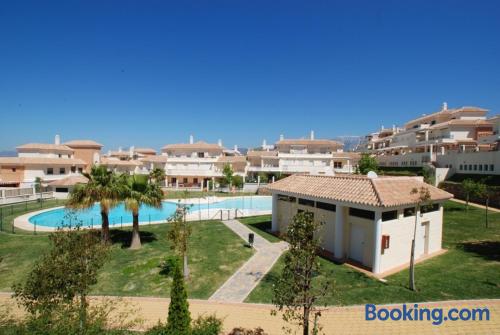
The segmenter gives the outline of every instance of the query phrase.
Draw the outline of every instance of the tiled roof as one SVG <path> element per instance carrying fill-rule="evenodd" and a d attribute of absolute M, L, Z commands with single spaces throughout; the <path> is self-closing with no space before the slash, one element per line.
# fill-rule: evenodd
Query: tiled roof
<path fill-rule="evenodd" d="M 146 162 L 161 163 L 165 163 L 168 161 L 168 157 L 165 155 L 152 155 L 150 156 L 146 156 L 138 159 L 141 161 Z"/>
<path fill-rule="evenodd" d="M 74 140 L 70 141 L 63 144 L 70 147 L 79 148 L 101 148 L 104 146 L 103 145 L 99 143 L 92 140 Z"/>
<path fill-rule="evenodd" d="M 80 159 L 70 158 L 58 158 L 36 157 L 0 157 L 0 164 L 7 165 L 87 165 L 84 161 Z"/>
<path fill-rule="evenodd" d="M 156 154 L 156 150 L 151 148 L 136 148 L 135 147 L 134 152 L 138 153 L 147 154 Z"/>
<path fill-rule="evenodd" d="M 101 158 L 101 162 L 100 163 L 101 165 L 112 166 L 141 166 L 142 164 L 142 162 L 137 160 L 124 160 L 105 158 Z"/>
<path fill-rule="evenodd" d="M 242 163 L 246 162 L 246 156 L 222 156 L 218 158 L 217 162 L 222 163 Z"/>
<path fill-rule="evenodd" d="M 486 120 L 478 119 L 480 120 L 471 120 L 456 119 L 436 124 L 428 128 L 431 129 L 437 129 L 446 127 L 451 126 L 492 126 L 492 123 Z"/>
<path fill-rule="evenodd" d="M 205 143 L 207 142 L 201 141 L 197 141 L 199 142 L 191 143 L 170 144 L 163 147 L 162 150 L 195 150 L 200 149 L 219 150 L 223 151 L 223 147 L 222 147 L 217 144 Z"/>
<path fill-rule="evenodd" d="M 110 151 L 109 153 L 109 157 L 110 156 L 127 157 L 131 155 L 130 154 L 129 151 Z"/>
<path fill-rule="evenodd" d="M 283 139 L 285 140 L 281 140 L 276 143 L 277 146 L 282 145 L 317 145 L 330 146 L 341 147 L 344 145 L 341 143 L 336 141 L 330 140 L 314 139 L 316 140 L 306 139 Z"/>
<path fill-rule="evenodd" d="M 69 147 L 70 146 L 64 145 L 49 144 L 43 143 L 29 143 L 17 147 L 15 148 L 19 151 L 35 150 L 44 151 L 50 151 L 67 152 L 71 153 L 75 151 Z"/>
<path fill-rule="evenodd" d="M 78 184 L 87 183 L 88 179 L 86 177 L 79 175 L 75 175 L 77 176 L 70 176 L 59 180 L 55 180 L 48 183 L 49 186 L 72 186 Z"/>
<path fill-rule="evenodd" d="M 429 190 L 432 200 L 445 200 L 453 197 L 451 194 L 435 187 L 424 183 L 417 177 L 380 177 L 371 179 L 364 176 L 322 176 L 300 175 L 292 175 L 267 186 L 268 189 L 272 191 L 291 193 L 297 195 L 308 196 L 330 200 L 342 201 L 349 203 L 380 207 L 388 207 L 415 204 L 418 196 L 411 194 L 412 189 L 424 186 Z"/>

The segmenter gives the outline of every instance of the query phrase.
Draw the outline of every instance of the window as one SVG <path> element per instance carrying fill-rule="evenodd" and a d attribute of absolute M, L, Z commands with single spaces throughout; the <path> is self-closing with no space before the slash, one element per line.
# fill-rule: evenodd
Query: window
<path fill-rule="evenodd" d="M 374 220 L 375 216 L 375 213 L 372 211 L 365 210 L 356 208 L 349 208 L 349 215 L 351 216 L 363 218 L 367 219 Z"/>
<path fill-rule="evenodd" d="M 79 167 L 78 170 L 79 173 L 82 173 L 83 172 L 83 168 Z"/>
<path fill-rule="evenodd" d="M 490 164 L 490 171 L 494 171 L 495 169 L 494 170 L 494 165 L 492 164 Z"/>
<path fill-rule="evenodd" d="M 437 203 L 435 204 L 424 206 L 421 209 L 421 213 L 426 213 L 436 211 L 440 210 L 439 209 L 439 204 Z"/>
<path fill-rule="evenodd" d="M 488 171 L 488 165 L 486 164 L 484 164 L 484 170 L 487 171 Z"/>
<path fill-rule="evenodd" d="M 334 168 L 339 169 L 343 168 L 342 167 L 342 162 L 335 161 L 334 164 Z"/>
<path fill-rule="evenodd" d="M 463 170 L 463 166 L 461 163 L 459 166 L 459 170 Z"/>
<path fill-rule="evenodd" d="M 62 158 L 62 155 L 60 154 L 57 156 L 60 158 Z"/>
<path fill-rule="evenodd" d="M 68 188 L 56 188 L 55 191 L 58 192 L 64 193 L 68 193 Z"/>
<path fill-rule="evenodd" d="M 291 202 L 296 202 L 296 198 L 294 197 L 278 194 L 278 200 L 282 201 Z"/>
<path fill-rule="evenodd" d="M 12 172 L 16 172 L 16 168 L 12 168 L 12 170 L 11 168 Z"/>
<path fill-rule="evenodd" d="M 397 210 L 392 210 L 394 211 L 390 211 L 384 212 L 382 214 L 382 221 L 388 221 L 392 220 L 397 219 Z"/>
<path fill-rule="evenodd" d="M 53 173 L 53 168 L 47 168 L 47 175 L 52 175 Z"/>
<path fill-rule="evenodd" d="M 484 165 L 480 164 L 479 164 L 478 168 L 479 166 L 479 171 L 482 171 L 483 170 L 483 166 Z"/>
<path fill-rule="evenodd" d="M 472 171 L 472 164 L 469 164 L 469 171 Z"/>
<path fill-rule="evenodd" d="M 328 203 L 320 202 L 316 202 L 316 206 L 317 208 L 329 211 L 335 212 L 336 210 L 336 206 L 337 205 Z"/>
<path fill-rule="evenodd" d="M 477 164 L 474 164 L 474 171 L 477 171 Z"/>
<path fill-rule="evenodd" d="M 172 177 L 171 182 L 173 183 L 171 184 L 176 184 L 177 182 L 177 178 L 176 177 Z"/>
<path fill-rule="evenodd" d="M 188 183 L 188 178 L 183 178 L 183 183 L 186 184 Z"/>
<path fill-rule="evenodd" d="M 74 166 L 71 167 L 71 172 L 74 173 L 76 172 L 76 167 Z"/>
<path fill-rule="evenodd" d="M 59 174 L 65 174 L 66 172 L 65 167 L 64 169 L 63 167 L 59 169 Z"/>
<path fill-rule="evenodd" d="M 464 165 L 464 170 L 467 171 L 467 165 Z"/>
<path fill-rule="evenodd" d="M 415 214 L 415 208 L 413 207 L 409 207 L 411 208 L 405 208 L 404 211 L 404 217 L 408 217 L 416 215 Z"/>
<path fill-rule="evenodd" d="M 302 205 L 313 207 L 315 206 L 315 202 L 312 200 L 299 198 L 298 201 L 299 204 Z"/>
<path fill-rule="evenodd" d="M 197 184 L 198 182 L 198 178 L 194 178 L 193 181 L 194 184 Z"/>
<path fill-rule="evenodd" d="M 203 158 L 204 156 L 204 152 L 199 152 L 197 153 L 198 157 L 199 158 Z"/>

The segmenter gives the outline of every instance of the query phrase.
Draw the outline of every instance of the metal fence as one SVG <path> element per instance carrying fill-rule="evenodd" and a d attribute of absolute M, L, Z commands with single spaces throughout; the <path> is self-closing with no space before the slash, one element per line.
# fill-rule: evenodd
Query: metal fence
<path fill-rule="evenodd" d="M 31 200 L 19 201 L 15 203 L 0 205 L 0 231 L 7 231 L 15 233 L 15 228 L 13 222 L 11 223 L 11 227 L 7 227 L 11 221 L 16 216 L 24 214 L 30 211 L 34 211 L 38 209 L 42 209 L 59 205 L 59 204 L 63 206 L 64 202 L 55 198 L 39 198 L 41 199 Z M 34 234 L 36 234 L 36 222 L 34 225 Z"/>

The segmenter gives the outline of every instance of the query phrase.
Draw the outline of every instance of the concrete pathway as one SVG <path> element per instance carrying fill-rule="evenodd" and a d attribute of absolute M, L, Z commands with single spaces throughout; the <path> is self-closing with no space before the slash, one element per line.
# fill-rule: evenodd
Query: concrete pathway
<path fill-rule="evenodd" d="M 480 204 L 469 202 L 469 205 L 475 207 L 483 209 L 487 208 L 485 206 Z M 488 210 L 492 212 L 495 212 L 500 213 L 500 209 L 499 209 L 492 207 L 488 207 Z M 458 203 L 465 204 L 466 204 L 466 202 L 462 200 L 453 198 L 453 199 L 450 200 Z"/>
<path fill-rule="evenodd" d="M 348 335 L 386 334 L 391 335 L 399 334 L 410 335 L 459 335 L 466 334 L 483 335 L 500 334 L 500 299 L 484 300 L 447 301 L 427 303 L 419 303 L 419 307 L 436 308 L 443 308 L 446 314 L 451 308 L 489 308 L 490 314 L 489 321 L 448 321 L 438 325 L 433 325 L 431 321 L 365 321 L 365 306 L 334 307 L 325 308 L 319 321 L 325 334 Z M 276 316 L 271 315 L 270 311 L 274 309 L 273 305 L 238 303 L 224 303 L 189 299 L 189 306 L 192 318 L 202 315 L 209 315 L 214 314 L 223 319 L 225 334 L 235 327 L 253 328 L 260 326 L 270 335 L 276 335 L 283 334 L 282 327 L 287 325 L 282 319 L 280 313 Z M 160 319 L 164 323 L 167 318 L 169 299 L 165 298 L 139 297 L 91 297 L 91 305 L 107 301 L 118 308 L 112 312 L 111 317 L 116 317 L 132 308 L 136 312 L 129 317 L 142 319 L 143 323 L 136 326 L 135 330 L 144 330 L 157 324 Z M 11 293 L 0 293 L 0 312 L 2 307 L 11 306 L 13 314 L 21 317 L 25 312 L 19 308 L 11 297 Z M 376 309 L 385 308 L 389 310 L 395 308 L 401 308 L 401 303 L 392 305 L 378 305 Z M 410 302 L 409 307 L 415 305 Z"/>
<path fill-rule="evenodd" d="M 268 241 L 252 231 L 245 225 L 236 220 L 228 220 L 223 222 L 226 226 L 246 241 L 248 241 L 248 233 L 255 233 L 254 246 L 256 253 L 239 269 L 210 297 L 209 301 L 232 302 L 243 302 L 245 299 L 256 286 L 263 277 L 272 267 L 284 251 L 288 248 L 288 244 L 283 241 L 276 243 L 272 243 Z"/>

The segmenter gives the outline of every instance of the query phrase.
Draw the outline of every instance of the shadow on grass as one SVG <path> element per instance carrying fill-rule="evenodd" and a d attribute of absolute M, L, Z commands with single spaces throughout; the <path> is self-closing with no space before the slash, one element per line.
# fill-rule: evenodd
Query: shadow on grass
<path fill-rule="evenodd" d="M 113 244 L 121 244 L 121 248 L 129 248 L 131 243 L 132 235 L 132 231 L 130 230 L 112 229 L 110 232 L 110 236 Z M 157 240 L 156 235 L 153 233 L 146 231 L 140 231 L 141 244 L 150 243 Z"/>
<path fill-rule="evenodd" d="M 272 226 L 272 225 L 271 221 L 263 221 L 265 222 L 249 223 L 248 225 L 256 228 L 263 232 L 267 233 L 271 230 Z"/>
<path fill-rule="evenodd" d="M 485 260 L 500 261 L 500 241 L 475 241 L 473 242 L 464 242 L 457 245 L 460 248 L 467 252 L 474 253 Z"/>

